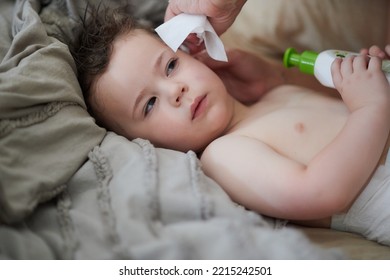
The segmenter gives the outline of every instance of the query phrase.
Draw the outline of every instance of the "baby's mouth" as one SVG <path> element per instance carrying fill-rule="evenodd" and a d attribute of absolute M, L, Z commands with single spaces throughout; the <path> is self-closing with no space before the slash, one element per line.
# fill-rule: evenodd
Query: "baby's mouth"
<path fill-rule="evenodd" d="M 205 111 L 207 104 L 207 95 L 203 95 L 198 97 L 194 100 L 194 101 L 191 106 L 191 110 L 192 120 L 193 120 L 199 116 Z"/>

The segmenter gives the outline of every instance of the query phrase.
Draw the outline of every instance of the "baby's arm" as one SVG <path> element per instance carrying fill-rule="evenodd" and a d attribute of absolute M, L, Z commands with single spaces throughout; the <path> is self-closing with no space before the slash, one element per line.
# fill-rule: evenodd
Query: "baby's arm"
<path fill-rule="evenodd" d="M 332 70 L 333 80 L 336 88 L 340 93 L 343 100 L 350 111 L 350 115 L 345 125 L 340 133 L 327 149 L 321 153 L 319 158 L 324 157 L 330 157 L 329 162 L 334 161 L 334 167 L 347 172 L 338 174 L 345 192 L 341 195 L 341 199 L 346 198 L 352 198 L 356 196 L 360 190 L 358 186 L 363 186 L 376 166 L 385 146 L 387 138 L 389 134 L 390 106 L 390 87 L 386 78 L 381 69 L 381 59 L 377 57 L 373 57 L 369 60 L 365 55 L 336 60 L 332 66 Z"/>
<path fill-rule="evenodd" d="M 311 161 L 307 168 L 307 172 L 313 172 L 320 180 L 324 180 L 329 184 L 320 186 L 325 192 L 321 192 L 328 200 L 330 214 L 340 211 L 345 210 L 356 197 L 367 182 L 377 165 L 388 137 L 390 129 L 390 86 L 381 68 L 382 59 L 373 56 L 370 60 L 367 56 L 352 56 L 344 59 L 336 59 L 332 66 L 332 74 L 334 83 L 350 113 L 346 123 L 336 138 Z"/>
<path fill-rule="evenodd" d="M 336 61 L 333 66 L 334 81 L 344 100 L 351 112 L 347 122 L 337 137 L 316 156 L 307 166 L 287 158 L 260 141 L 236 135 L 229 135 L 217 140 L 208 147 L 202 156 L 202 161 L 207 174 L 219 182 L 233 199 L 247 207 L 266 215 L 280 218 L 300 220 L 317 219 L 327 217 L 345 209 L 359 193 L 377 164 L 384 147 L 389 131 L 390 109 L 390 87 L 381 70 L 381 61 L 378 57 L 371 59 L 367 65 L 366 57 L 355 57 L 340 61 Z"/>

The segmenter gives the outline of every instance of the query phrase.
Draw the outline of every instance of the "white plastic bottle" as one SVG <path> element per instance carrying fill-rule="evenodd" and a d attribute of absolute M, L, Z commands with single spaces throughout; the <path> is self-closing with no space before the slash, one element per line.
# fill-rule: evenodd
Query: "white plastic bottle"
<path fill-rule="evenodd" d="M 309 74 L 314 74 L 314 75 L 322 85 L 334 88 L 333 80 L 331 73 L 331 66 L 333 61 L 337 58 L 344 58 L 351 55 L 360 55 L 357 53 L 339 50 L 328 50 L 318 53 L 310 51 L 305 51 L 300 54 L 298 54 L 295 49 L 289 48 L 284 53 L 283 63 L 287 67 L 297 66 L 300 70 L 302 72 Z M 382 64 L 382 68 L 390 84 L 390 60 L 383 60 Z"/>

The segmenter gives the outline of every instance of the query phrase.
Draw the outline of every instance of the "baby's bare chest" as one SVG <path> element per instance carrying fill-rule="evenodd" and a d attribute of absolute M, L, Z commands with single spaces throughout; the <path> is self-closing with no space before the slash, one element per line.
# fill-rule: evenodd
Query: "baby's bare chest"
<path fill-rule="evenodd" d="M 336 137 L 346 122 L 348 115 L 348 111 L 342 103 L 337 100 L 333 100 L 313 98 L 294 102 L 273 102 L 252 108 L 247 119 L 239 124 L 233 133 L 241 134 L 262 141 L 282 155 L 303 163 L 310 161 L 316 154 Z"/>

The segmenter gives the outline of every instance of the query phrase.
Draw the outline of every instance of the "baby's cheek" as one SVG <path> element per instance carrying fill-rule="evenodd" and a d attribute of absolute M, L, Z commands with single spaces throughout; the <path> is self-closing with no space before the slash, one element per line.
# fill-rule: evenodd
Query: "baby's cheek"
<path fill-rule="evenodd" d="M 219 78 L 215 73 L 208 68 L 205 67 L 200 69 L 194 74 L 194 80 L 195 78 L 197 82 L 206 83 L 215 83 Z"/>

